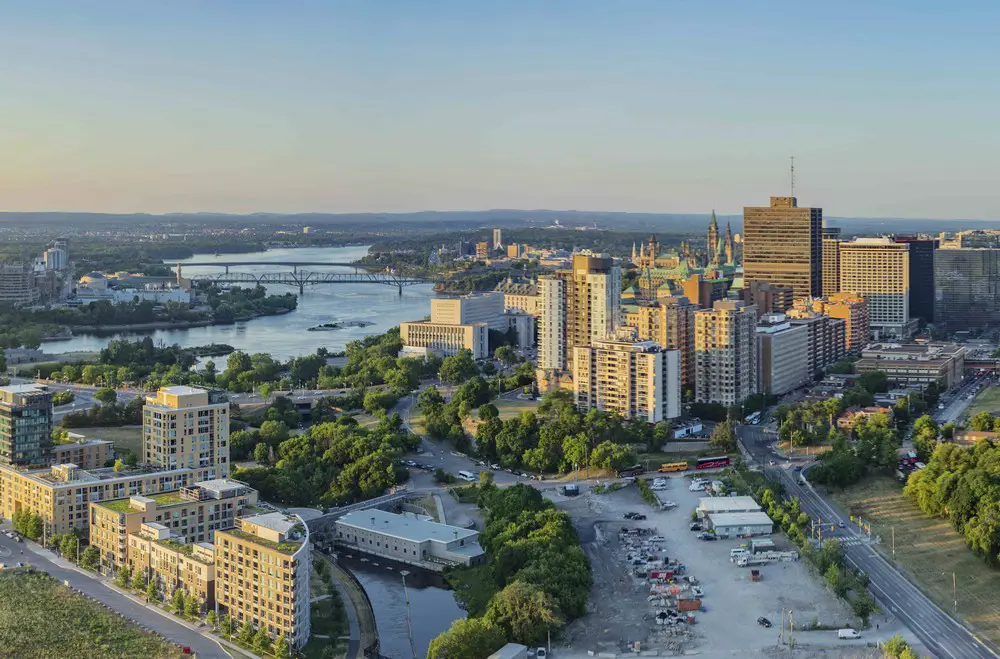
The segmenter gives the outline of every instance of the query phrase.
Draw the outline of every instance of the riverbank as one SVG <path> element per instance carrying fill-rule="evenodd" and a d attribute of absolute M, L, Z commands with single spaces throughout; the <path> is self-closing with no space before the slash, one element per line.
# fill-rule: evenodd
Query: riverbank
<path fill-rule="evenodd" d="M 267 317 L 285 315 L 295 310 L 293 309 L 280 309 L 268 314 L 261 314 L 238 318 L 232 321 L 220 321 L 212 319 L 189 321 L 155 321 L 144 323 L 113 325 L 78 325 L 67 328 L 69 336 L 43 337 L 41 342 L 62 341 L 73 338 L 74 333 L 103 335 L 108 333 L 137 332 L 165 330 L 181 330 L 213 326 L 228 325 Z"/>

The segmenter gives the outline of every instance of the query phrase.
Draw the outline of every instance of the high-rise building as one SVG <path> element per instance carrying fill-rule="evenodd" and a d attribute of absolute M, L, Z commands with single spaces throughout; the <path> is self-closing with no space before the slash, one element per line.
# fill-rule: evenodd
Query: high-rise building
<path fill-rule="evenodd" d="M 794 297 L 793 290 L 786 286 L 759 281 L 752 281 L 743 291 L 743 298 L 746 303 L 756 306 L 758 314 L 783 313 L 792 307 Z"/>
<path fill-rule="evenodd" d="M 839 250 L 841 229 L 833 227 L 822 227 L 822 272 L 821 295 L 826 296 L 839 292 L 840 268 L 840 257 Z"/>
<path fill-rule="evenodd" d="M 38 302 L 41 296 L 41 291 L 37 285 L 35 273 L 31 264 L 25 263 L 8 263 L 0 262 L 0 303 L 15 305 L 26 305 Z"/>
<path fill-rule="evenodd" d="M 801 314 L 791 309 L 788 323 L 793 327 L 802 327 L 807 330 L 808 340 L 808 356 L 807 370 L 811 377 L 819 371 L 844 358 L 846 354 L 846 320 L 840 319 L 817 313 Z"/>
<path fill-rule="evenodd" d="M 540 303 L 539 330 L 539 369 L 543 371 L 567 371 L 572 360 L 572 349 L 578 345 L 589 345 L 612 334 L 620 322 L 621 286 L 621 270 L 610 257 L 585 254 L 573 254 L 572 270 L 564 270 L 539 279 Z M 553 383 L 553 372 L 538 378 L 550 389 Z"/>
<path fill-rule="evenodd" d="M 597 409 L 604 412 L 615 412 L 628 419 L 640 419 L 652 423 L 680 416 L 681 390 L 679 351 L 665 349 L 653 341 L 635 341 L 627 337 L 595 341 L 591 346 L 575 346 L 573 374 L 575 404 L 582 410 Z"/>
<path fill-rule="evenodd" d="M 623 324 L 635 328 L 638 339 L 654 341 L 665 348 L 678 351 L 680 356 L 681 383 L 683 390 L 694 390 L 694 365 L 694 314 L 697 309 L 686 297 L 681 296 L 661 297 L 657 302 L 647 305 L 633 306 L 623 310 Z"/>
<path fill-rule="evenodd" d="M 840 246 L 840 290 L 844 293 L 863 294 L 867 301 L 871 331 L 878 339 L 910 337 L 916 327 L 916 320 L 910 318 L 909 305 L 909 244 L 895 242 L 888 238 L 857 238 L 849 242 L 842 242 Z"/>
<path fill-rule="evenodd" d="M 212 478 L 223 478 L 229 474 L 229 402 L 225 394 L 186 386 L 162 387 L 156 395 L 148 398 L 143 410 L 143 462 L 160 469 L 195 468 L 209 468 Z"/>
<path fill-rule="evenodd" d="M 710 309 L 715 301 L 725 299 L 732 280 L 719 278 L 706 277 L 696 273 L 679 284 L 684 296 L 697 306 Z"/>
<path fill-rule="evenodd" d="M 934 305 L 937 321 L 950 330 L 981 329 L 1000 324 L 1000 249 L 994 248 L 937 249 L 934 255 L 935 298 Z"/>
<path fill-rule="evenodd" d="M 792 325 L 784 314 L 778 313 L 762 315 L 756 328 L 758 371 L 758 392 L 781 396 L 809 382 L 811 374 L 807 364 L 808 360 L 809 340 L 807 328 Z"/>
<path fill-rule="evenodd" d="M 493 228 L 492 233 L 492 249 L 495 250 L 501 249 L 503 246 L 502 233 L 502 229 L 498 228 Z"/>
<path fill-rule="evenodd" d="M 757 392 L 758 383 L 757 366 L 756 329 L 757 316 L 755 307 L 739 301 L 723 300 L 715 302 L 712 309 L 695 311 L 695 401 L 705 403 L 738 404 Z"/>
<path fill-rule="evenodd" d="M 475 250 L 476 260 L 485 260 L 489 258 L 490 254 L 490 243 L 486 241 L 476 242 Z"/>
<path fill-rule="evenodd" d="M 237 519 L 235 529 L 216 531 L 215 539 L 216 608 L 229 614 L 235 624 L 241 625 L 248 621 L 255 628 L 264 629 L 273 639 L 282 633 L 292 647 L 299 648 L 308 641 L 310 634 L 310 594 L 309 589 L 312 564 L 308 527 L 297 517 L 275 512 Z"/>
<path fill-rule="evenodd" d="M 52 457 L 52 394 L 46 387 L 34 384 L 0 386 L 0 464 L 21 466 L 49 464 Z"/>
<path fill-rule="evenodd" d="M 844 337 L 843 346 L 845 351 L 855 353 L 868 344 L 870 333 L 867 301 L 862 295 L 850 293 L 837 293 L 825 298 L 811 298 L 795 301 L 793 308 L 788 314 L 794 318 L 809 318 L 821 314 L 844 322 Z"/>
<path fill-rule="evenodd" d="M 744 279 L 748 283 L 760 281 L 783 285 L 792 288 L 796 299 L 820 295 L 822 285 L 822 208 L 798 208 L 796 197 L 771 197 L 769 207 L 744 207 L 743 250 Z"/>
<path fill-rule="evenodd" d="M 909 243 L 909 267 L 910 291 L 909 312 L 912 317 L 922 319 L 926 322 L 933 322 L 935 318 L 935 255 L 939 244 L 938 240 L 927 236 L 911 235 L 904 236 L 900 235 L 894 237 L 895 242 Z"/>

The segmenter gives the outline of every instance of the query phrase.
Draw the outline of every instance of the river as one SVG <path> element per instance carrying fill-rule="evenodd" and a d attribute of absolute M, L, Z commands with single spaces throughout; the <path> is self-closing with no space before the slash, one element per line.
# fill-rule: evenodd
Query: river
<path fill-rule="evenodd" d="M 50 353 L 98 351 L 114 338 L 152 336 L 155 342 L 190 347 L 222 342 L 248 352 L 265 352 L 280 360 L 313 353 L 322 345 L 332 352 L 342 350 L 347 342 L 369 335 L 382 333 L 403 321 L 421 319 L 430 313 L 429 299 L 434 296 L 431 283 L 404 287 L 400 296 L 394 286 L 367 284 L 323 284 L 306 287 L 295 311 L 284 315 L 264 317 L 238 323 L 194 328 L 103 334 L 79 334 L 70 339 L 44 342 L 43 349 Z M 277 249 L 252 254 L 196 255 L 186 261 L 203 262 L 268 261 L 306 261 L 353 262 L 367 254 L 367 246 L 355 247 Z M 375 324 L 362 328 L 353 327 L 330 331 L 306 331 L 311 327 L 331 321 L 367 321 Z M 288 271 L 291 267 L 275 266 L 232 267 L 231 272 L 248 271 Z M 191 266 L 182 269 L 185 276 L 222 272 L 221 268 Z M 354 272 L 353 268 L 311 266 L 303 269 L 336 272 Z M 275 285 L 267 287 L 269 293 L 297 292 L 297 287 Z"/>
<path fill-rule="evenodd" d="M 374 557 L 360 559 L 345 553 L 338 556 L 338 563 L 353 573 L 362 584 L 372 603 L 378 628 L 381 654 L 392 659 L 409 659 L 415 656 L 419 659 L 425 658 L 430 641 L 451 626 L 452 622 L 466 615 L 456 602 L 452 592 L 446 588 L 441 576 L 418 568 Z M 409 573 L 406 577 L 406 593 L 409 598 L 410 627 L 413 635 L 413 650 L 411 650 L 407 629 L 407 608 L 400 571 L 406 569 Z"/>

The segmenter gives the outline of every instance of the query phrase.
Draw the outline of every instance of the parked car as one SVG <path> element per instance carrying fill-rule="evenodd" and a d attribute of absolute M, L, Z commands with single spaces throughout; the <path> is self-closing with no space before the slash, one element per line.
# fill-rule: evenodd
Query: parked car
<path fill-rule="evenodd" d="M 646 515 L 636 512 L 628 512 L 624 514 L 624 519 L 637 520 L 647 520 Z"/>
<path fill-rule="evenodd" d="M 707 531 L 703 531 L 699 536 L 700 539 L 706 541 L 713 541 L 718 539 L 716 535 Z"/>
<path fill-rule="evenodd" d="M 547 657 L 547 653 L 546 649 L 542 647 L 538 647 L 535 652 L 535 657 L 538 659 L 544 659 Z"/>
<path fill-rule="evenodd" d="M 757 622 L 760 625 L 766 628 L 772 627 L 771 621 L 765 617 L 758 617 Z"/>
<path fill-rule="evenodd" d="M 690 524 L 689 529 L 691 531 L 702 531 L 703 529 L 702 525 L 698 522 L 694 522 Z"/>

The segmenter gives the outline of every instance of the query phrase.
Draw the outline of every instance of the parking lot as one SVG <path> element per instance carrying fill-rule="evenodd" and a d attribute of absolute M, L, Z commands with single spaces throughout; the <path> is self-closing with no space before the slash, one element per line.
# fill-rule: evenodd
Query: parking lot
<path fill-rule="evenodd" d="M 865 644 L 875 637 L 864 632 L 858 641 L 838 641 L 836 628 L 858 626 L 847 607 L 823 586 L 804 561 L 776 563 L 760 566 L 761 581 L 752 582 L 749 568 L 740 568 L 730 561 L 730 552 L 746 540 L 701 540 L 690 530 L 691 514 L 703 493 L 690 492 L 688 479 L 675 474 L 661 495 L 678 503 L 676 509 L 656 512 L 642 500 L 635 485 L 611 493 L 595 495 L 586 486 L 579 497 L 566 497 L 553 489 L 547 494 L 573 517 L 593 567 L 594 581 L 588 615 L 568 626 L 557 657 L 584 657 L 589 652 L 629 654 L 628 645 L 638 641 L 641 650 L 657 650 L 661 656 L 689 653 L 704 657 L 851 657 L 872 656 Z M 650 602 L 650 581 L 635 576 L 638 565 L 632 565 L 637 553 L 632 534 L 620 535 L 622 529 L 646 528 L 649 536 L 663 536 L 662 551 L 646 552 L 685 565 L 681 578 L 692 576 L 703 593 L 701 600 L 704 610 L 692 611 L 694 623 L 658 625 L 654 617 L 662 602 Z M 784 644 L 778 644 L 782 615 L 792 622 L 794 649 L 787 647 L 788 626 L 786 621 Z M 884 638 L 903 629 L 882 618 L 880 637 Z M 793 549 L 780 533 L 772 538 L 779 549 Z M 631 511 L 647 515 L 646 520 L 627 520 L 623 516 Z M 690 597 L 689 585 L 678 580 L 684 588 L 679 597 Z M 772 622 L 770 629 L 757 623 L 760 616 Z M 818 625 L 826 630 L 807 631 Z"/>

